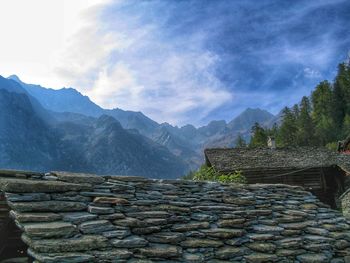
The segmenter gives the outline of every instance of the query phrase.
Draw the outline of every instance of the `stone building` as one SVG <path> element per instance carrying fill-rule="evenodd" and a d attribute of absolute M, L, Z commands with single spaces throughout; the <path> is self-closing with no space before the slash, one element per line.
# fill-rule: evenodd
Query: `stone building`
<path fill-rule="evenodd" d="M 340 153 L 329 150 L 325 148 L 307 147 L 299 147 L 297 148 L 278 148 L 274 149 L 266 148 L 238 148 L 206 149 L 205 154 L 206 164 L 221 173 L 229 173 L 241 171 L 247 179 L 248 183 L 278 183 L 302 186 L 303 187 L 314 194 L 322 201 L 334 208 L 339 205 L 339 197 L 347 188 L 347 180 L 350 170 L 350 155 Z"/>
<path fill-rule="evenodd" d="M 340 198 L 341 202 L 341 206 L 343 215 L 348 219 L 350 219 L 350 189 L 347 189 L 341 196 Z"/>
<path fill-rule="evenodd" d="M 350 136 L 349 136 L 344 140 L 339 142 L 338 145 L 338 152 L 344 153 L 346 154 L 350 154 Z"/>
<path fill-rule="evenodd" d="M 46 174 L 3 171 L 0 175 L 0 190 L 2 197 L 2 207 L 0 214 L 5 221 L 15 223 L 8 229 L 0 228 L 1 234 L 0 261 L 12 257 L 27 257 L 36 262 L 52 263 L 75 262 L 116 262 L 120 263 L 153 262 L 207 262 L 211 263 L 240 262 L 309 262 L 350 262 L 350 224 L 339 212 L 331 209 L 309 192 L 298 186 L 275 184 L 225 184 L 179 180 L 155 180 L 139 177 L 103 176 L 57 172 Z"/>

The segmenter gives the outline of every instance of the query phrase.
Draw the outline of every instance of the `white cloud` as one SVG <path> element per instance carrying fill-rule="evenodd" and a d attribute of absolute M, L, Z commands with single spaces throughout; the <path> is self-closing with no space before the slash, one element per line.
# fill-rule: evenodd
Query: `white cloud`
<path fill-rule="evenodd" d="M 43 85 L 58 88 L 67 84 L 62 79 L 52 72 L 56 62 L 55 56 L 56 52 L 64 47 L 66 41 L 71 38 L 72 34 L 77 28 L 81 28 L 84 23 L 82 17 L 84 10 L 88 10 L 98 4 L 106 2 L 102 0 L 39 0 L 24 1 L 26 0 L 0 0 L 0 31 L 2 35 L 1 39 L 0 58 L 0 74 L 6 76 L 13 74 L 17 74 L 25 81 L 31 83 L 39 83 Z"/>
<path fill-rule="evenodd" d="M 313 79 L 316 78 L 316 79 L 321 77 L 321 73 L 317 70 L 316 70 L 308 67 L 304 69 L 304 76 L 307 78 Z"/>
<path fill-rule="evenodd" d="M 190 121 L 193 122 L 192 116 L 188 114 L 191 111 L 199 111 L 198 118 L 198 122 L 212 110 L 231 99 L 231 94 L 223 89 L 220 82 L 210 73 L 207 72 L 212 64 L 207 54 L 198 55 L 192 54 L 173 54 L 154 64 L 149 64 L 149 61 L 131 61 L 125 60 L 130 64 L 125 64 L 120 62 L 107 66 L 102 67 L 95 79 L 91 81 L 92 89 L 87 89 L 87 94 L 98 103 L 108 108 L 113 108 L 117 106 L 121 108 L 136 111 L 140 110 L 161 122 L 165 121 L 177 124 L 183 124 Z"/>
<path fill-rule="evenodd" d="M 111 1 L 105 0 L 0 0 L 0 30 L 2 34 L 0 54 L 0 75 L 18 74 L 25 82 L 39 83 L 46 87 L 59 88 L 63 86 L 72 86 L 102 106 L 109 108 L 117 107 L 130 110 L 141 111 L 158 121 L 165 121 L 177 124 L 191 123 L 198 124 L 216 109 L 227 110 L 229 117 L 236 108 L 265 104 L 258 98 L 268 92 L 275 96 L 278 89 L 287 93 L 286 102 L 290 98 L 288 89 L 294 88 L 298 97 L 302 91 L 299 87 L 326 77 L 326 73 L 339 53 L 340 47 L 349 41 L 346 37 L 339 38 L 340 33 L 346 31 L 346 25 L 337 12 L 324 18 L 326 28 L 320 28 L 320 20 L 312 16 L 322 9 L 329 9 L 346 0 L 327 0 L 315 3 L 304 1 L 294 3 L 287 9 L 282 5 L 273 5 L 269 2 L 239 4 L 232 1 L 209 1 L 205 6 L 198 2 L 118 0 Z M 247 19 L 243 10 L 254 10 Z M 244 91 L 251 95 L 247 98 L 238 94 Z M 229 7 L 235 12 L 234 17 L 227 12 Z"/>
<path fill-rule="evenodd" d="M 117 40 L 113 35 L 109 33 L 102 35 L 92 27 L 86 27 L 82 29 L 69 40 L 66 45 L 61 51 L 57 53 L 56 58 L 55 71 L 59 77 L 65 80 L 73 86 L 77 85 L 81 88 L 94 88 L 89 86 L 93 83 L 91 81 L 99 75 L 99 71 L 108 64 L 109 54 L 118 47 Z"/>
<path fill-rule="evenodd" d="M 174 42 L 170 43 L 157 38 L 158 27 L 154 24 L 144 24 L 140 25 L 138 21 L 118 19 L 117 15 L 113 19 L 113 31 L 101 20 L 101 16 L 97 13 L 102 9 L 96 9 L 85 17 L 88 22 L 73 35 L 57 57 L 55 72 L 70 85 L 78 88 L 90 97 L 93 101 L 106 108 L 120 108 L 128 110 L 141 111 L 159 122 L 169 122 L 174 124 L 197 123 L 214 109 L 231 100 L 232 96 L 215 76 L 215 66 L 219 59 L 216 55 L 201 48 L 201 37 L 197 35 L 194 39 L 188 39 L 189 47 L 185 49 L 186 44 Z M 191 112 L 195 112 L 198 119 L 194 121 Z"/>

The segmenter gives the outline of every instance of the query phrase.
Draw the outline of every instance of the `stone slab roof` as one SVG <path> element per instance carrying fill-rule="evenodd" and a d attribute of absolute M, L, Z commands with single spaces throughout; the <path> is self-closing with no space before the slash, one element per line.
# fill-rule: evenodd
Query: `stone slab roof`
<path fill-rule="evenodd" d="M 344 258 L 350 256 L 350 224 L 339 212 L 332 210 L 310 193 L 297 186 L 255 184 L 249 185 L 227 184 L 178 180 L 153 180 L 140 177 L 104 176 L 55 172 L 45 174 L 5 173 L 0 174 L 0 191 L 5 193 L 11 216 L 23 232 L 22 239 L 29 246 L 28 253 L 39 262 L 51 263 L 66 262 L 209 262 L 314 262 L 343 262 Z"/>
<path fill-rule="evenodd" d="M 316 167 L 329 167 L 335 165 L 340 166 L 344 171 L 350 172 L 350 155 L 343 154 L 329 150 L 325 148 L 307 147 L 300 147 L 296 148 L 279 148 L 275 149 L 263 148 L 225 148 L 205 149 L 206 161 L 218 171 L 232 171 L 248 169 L 286 168 L 301 169 Z"/>

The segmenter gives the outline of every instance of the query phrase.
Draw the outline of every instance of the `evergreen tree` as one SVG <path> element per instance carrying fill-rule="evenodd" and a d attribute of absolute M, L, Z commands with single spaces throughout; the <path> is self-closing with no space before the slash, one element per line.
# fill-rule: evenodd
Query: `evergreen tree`
<path fill-rule="evenodd" d="M 310 101 L 308 97 L 304 96 L 301 101 L 300 106 L 300 110 L 299 115 L 297 119 L 297 141 L 298 145 L 303 146 L 310 146 L 315 144 L 315 129 L 311 114 L 312 108 L 311 110 L 311 105 Z"/>
<path fill-rule="evenodd" d="M 315 123 L 315 135 L 317 139 L 319 144 L 324 145 L 335 140 L 336 138 L 336 133 L 334 121 L 332 117 L 333 117 L 333 97 L 331 85 L 328 81 L 322 81 L 315 89 L 312 94 L 313 114 L 313 119 Z"/>
<path fill-rule="evenodd" d="M 264 128 L 259 125 L 259 123 L 255 123 L 253 127 L 252 128 L 252 135 L 249 147 L 266 147 L 267 145 L 267 139 L 268 137 L 266 132 Z"/>
<path fill-rule="evenodd" d="M 350 134 L 350 115 L 346 115 L 343 122 L 342 130 L 341 134 L 341 138 L 345 138 L 349 136 Z"/>
<path fill-rule="evenodd" d="M 334 86 L 338 88 L 340 93 L 340 95 L 343 99 L 339 101 L 344 105 L 344 113 L 345 111 L 344 118 L 346 114 L 350 115 L 350 69 L 349 65 L 345 63 L 341 63 L 338 67 L 338 72 L 335 81 Z"/>
<path fill-rule="evenodd" d="M 265 129 L 266 135 L 267 133 L 267 138 L 270 137 L 274 138 L 276 143 L 276 147 L 281 146 L 281 144 L 278 140 L 279 127 L 278 127 L 277 123 L 274 123 L 272 127 L 273 128 L 267 129 Z"/>
<path fill-rule="evenodd" d="M 247 146 L 246 142 L 240 133 L 237 137 L 236 141 L 235 142 L 236 147 L 241 148 L 245 148 Z"/>
<path fill-rule="evenodd" d="M 272 137 L 277 138 L 279 130 L 279 128 L 277 124 L 278 123 L 274 123 L 271 129 L 267 130 L 267 135 Z"/>
<path fill-rule="evenodd" d="M 342 88 L 338 80 L 336 79 L 333 86 L 332 108 L 332 117 L 334 121 L 336 132 L 338 135 L 342 129 L 343 123 L 345 116 L 346 109 L 346 105 Z"/>
<path fill-rule="evenodd" d="M 299 105 L 297 104 L 295 104 L 292 109 L 292 113 L 293 113 L 295 118 L 298 119 L 300 114 L 300 112 Z"/>
<path fill-rule="evenodd" d="M 296 117 L 294 113 L 290 108 L 286 107 L 283 111 L 283 120 L 279 130 L 278 137 L 278 143 L 282 146 L 284 147 L 289 146 L 296 146 L 297 144 L 296 137 L 297 139 L 297 130 L 298 132 L 297 126 L 297 122 Z"/>
<path fill-rule="evenodd" d="M 319 145 L 323 146 L 330 145 L 337 145 L 337 141 L 345 138 L 350 135 L 350 63 L 343 63 L 338 65 L 338 72 L 333 84 L 325 80 L 317 85 L 311 95 L 311 100 L 307 97 L 303 97 L 299 105 L 294 105 L 291 109 L 286 107 L 283 111 L 283 116 L 280 126 L 275 125 L 270 129 L 264 129 L 257 124 L 253 125 L 252 132 L 253 135 L 250 144 L 251 147 L 265 147 L 267 144 L 267 137 L 272 136 L 276 138 L 277 146 L 294 146 L 298 145 L 303 146 Z"/>

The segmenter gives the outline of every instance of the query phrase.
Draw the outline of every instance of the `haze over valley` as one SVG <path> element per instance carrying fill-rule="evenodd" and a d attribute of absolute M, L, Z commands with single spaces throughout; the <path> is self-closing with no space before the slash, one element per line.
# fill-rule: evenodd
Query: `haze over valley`
<path fill-rule="evenodd" d="M 66 170 L 104 174 L 117 174 L 142 175 L 159 178 L 164 177 L 178 177 L 185 174 L 190 170 L 197 169 L 203 162 L 203 151 L 205 147 L 230 147 L 234 146 L 237 135 L 241 135 L 248 139 L 250 135 L 250 130 L 255 121 L 267 126 L 272 124 L 277 117 L 266 111 L 248 108 L 238 116 L 228 123 L 223 120 L 212 121 L 208 125 L 197 128 L 190 124 L 181 127 L 173 126 L 167 123 L 157 123 L 140 112 L 126 111 L 119 109 L 108 110 L 99 106 L 73 88 L 56 90 L 46 88 L 36 85 L 23 83 L 17 76 L 13 75 L 6 79 L 1 77 L 0 87 L 1 101 L 1 126 L 6 127 L 1 134 L 1 166 L 5 168 L 33 170 Z"/>

